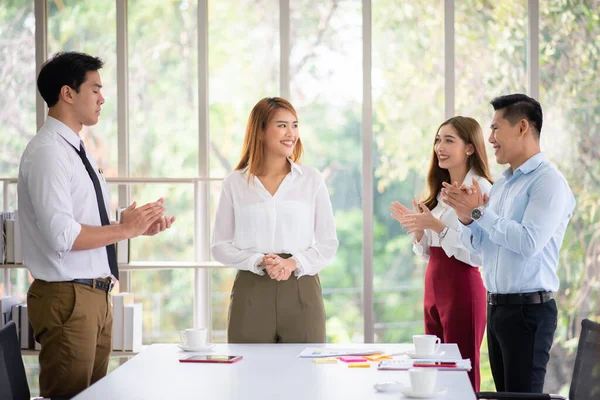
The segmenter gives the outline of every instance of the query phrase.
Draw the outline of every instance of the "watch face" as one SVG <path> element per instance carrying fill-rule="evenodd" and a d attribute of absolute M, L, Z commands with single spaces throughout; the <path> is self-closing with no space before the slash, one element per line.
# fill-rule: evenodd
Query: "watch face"
<path fill-rule="evenodd" d="M 476 208 L 472 210 L 471 215 L 472 219 L 477 220 L 480 218 L 481 218 L 482 213 L 480 209 L 478 208 Z"/>

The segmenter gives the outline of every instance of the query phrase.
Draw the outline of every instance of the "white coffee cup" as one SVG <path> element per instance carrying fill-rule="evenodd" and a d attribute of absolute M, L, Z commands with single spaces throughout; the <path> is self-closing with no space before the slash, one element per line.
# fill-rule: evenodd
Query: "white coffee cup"
<path fill-rule="evenodd" d="M 183 345 L 190 348 L 197 348 L 201 347 L 205 345 L 207 341 L 207 328 L 190 328 L 183 331 L 180 331 L 180 335 L 181 339 Z"/>
<path fill-rule="evenodd" d="M 412 393 L 423 394 L 431 394 L 435 393 L 437 374 L 437 368 L 411 368 L 409 371 Z"/>
<path fill-rule="evenodd" d="M 418 355 L 430 355 L 435 354 L 439 352 L 441 340 L 437 336 L 433 335 L 413 335 L 413 341 L 415 349 L 415 353 Z"/>

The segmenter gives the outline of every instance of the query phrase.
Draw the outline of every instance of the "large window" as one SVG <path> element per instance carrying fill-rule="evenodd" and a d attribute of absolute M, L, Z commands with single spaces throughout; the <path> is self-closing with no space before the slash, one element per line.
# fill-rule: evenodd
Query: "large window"
<path fill-rule="evenodd" d="M 335 260 L 320 273 L 327 319 L 327 340 L 335 342 L 362 342 L 362 289 L 363 285 L 362 264 L 362 221 L 361 178 L 362 152 L 361 148 L 362 70 L 362 29 L 361 2 L 357 0 L 325 1 L 316 3 L 309 0 L 291 1 L 291 51 L 290 55 L 291 99 L 298 113 L 300 135 L 303 141 L 305 153 L 303 162 L 317 168 L 322 172 L 330 194 L 334 211 L 338 237 L 340 243 Z"/>
<path fill-rule="evenodd" d="M 527 0 L 520 0 L 497 2 L 491 2 L 483 0 L 456 1 L 455 18 L 455 40 L 456 110 L 456 114 L 474 117 L 484 128 L 484 132 L 488 130 L 493 111 L 489 103 L 493 97 L 511 92 L 527 93 Z"/>
<path fill-rule="evenodd" d="M 27 143 L 36 132 L 35 95 L 36 87 L 34 78 L 35 74 L 35 28 L 34 3 L 30 0 L 14 0 L 0 3 L 0 6 L 0 81 L 0 177 L 17 177 L 18 167 L 21 155 Z M 21 270 L 12 272 L 10 279 L 10 283 L 4 282 L 0 285 L 0 296 L 11 291 L 19 295 L 24 295 L 29 283 L 27 271 Z M 16 206 L 16 185 L 12 183 L 5 183 L 7 191 L 5 199 L 4 184 L 0 189 L 0 207 L 6 202 L 9 210 L 14 210 Z"/>
<path fill-rule="evenodd" d="M 144 303 L 144 342 L 175 342 L 181 329 L 202 323 L 193 315 L 211 315 L 212 341 L 225 342 L 230 291 L 236 271 L 226 267 L 211 269 L 206 286 L 202 269 L 182 268 L 182 263 L 211 261 L 197 259 L 211 237 L 197 237 L 198 222 L 212 224 L 222 181 L 238 163 L 248 115 L 258 99 L 287 92 L 298 112 L 305 153 L 304 162 L 321 170 L 331 194 L 340 245 L 336 259 L 320 273 L 327 316 L 327 341 L 358 342 L 371 338 L 364 331 L 365 323 L 372 328 L 375 342 L 405 342 L 423 329 L 422 299 L 425 264 L 412 253 L 411 239 L 389 215 L 388 206 L 393 199 L 406 203 L 422 193 L 435 132 L 445 117 L 445 104 L 454 103 L 455 113 L 477 118 L 487 139 L 492 111 L 489 101 L 495 96 L 512 92 L 529 93 L 539 88 L 545 118 L 541 144 L 549 159 L 557 165 L 569 181 L 578 203 L 563 244 L 559 266 L 560 279 L 558 327 L 548 370 L 546 392 L 564 392 L 568 386 L 581 318 L 599 318 L 598 208 L 600 204 L 599 101 L 600 23 L 596 17 L 600 1 L 449 1 L 273 0 L 128 0 L 126 4 L 113 1 L 46 0 L 35 5 L 47 5 L 47 53 L 76 50 L 99 56 L 106 62 L 101 72 L 106 100 L 99 125 L 83 129 L 82 136 L 109 177 L 116 177 L 120 168 L 128 166 L 129 178 L 159 182 L 136 182 L 129 185 L 129 200 L 142 204 L 165 196 L 168 213 L 179 219 L 171 230 L 159 236 L 132 240 L 130 256 L 140 269 L 127 275 L 137 301 Z M 34 0 L 5 0 L 0 2 L 0 177 L 16 179 L 20 155 L 36 128 L 36 66 L 36 37 L 43 42 L 45 32 L 36 32 Z M 364 298 L 363 237 L 373 235 L 373 298 Z M 11 269 L 9 286 L 3 279 L 0 293 L 24 294 L 31 279 L 25 269 Z M 363 188 L 363 139 L 372 137 L 373 186 Z M 482 350 L 482 389 L 493 389 L 485 345 Z M 117 104 L 117 76 L 128 78 L 128 104 Z M 16 208 L 16 184 L 0 191 L 0 204 Z M 363 64 L 372 61 L 370 93 L 363 93 Z M 363 2 L 371 8 L 371 30 L 363 33 Z M 539 38 L 539 64 L 530 65 L 530 50 Z M 117 46 L 127 44 L 127 63 L 117 63 Z M 447 9 L 454 9 L 454 29 L 444 27 Z M 539 17 L 539 31 L 529 35 L 529 17 Z M 374 215 L 364 215 L 362 208 L 373 195 Z M 118 144 L 129 142 L 128 158 L 119 157 Z M 194 183 L 180 178 L 211 180 L 197 192 Z M 454 43 L 454 59 L 446 60 L 445 43 Z M 119 132 L 117 115 L 124 117 L 129 130 Z M 363 105 L 372 112 L 372 120 L 363 125 Z M 489 158 L 495 177 L 505 168 Z M 448 83 L 455 86 L 455 98 L 445 98 Z M 210 305 L 200 302 L 203 290 L 210 290 Z M 171 263 L 161 270 L 147 269 L 157 262 Z M 209 45 L 205 54 L 199 54 L 199 38 Z M 112 185 L 113 209 L 117 203 L 116 185 Z M 35 375 L 35 362 L 28 359 L 28 370 Z M 281 16 L 280 4 L 289 5 L 289 12 Z M 281 37 L 281 26 L 291 33 L 289 38 Z M 289 50 L 289 65 L 279 55 Z M 208 129 L 199 118 L 208 115 Z M 443 69 L 453 64 L 454 76 Z M 198 71 L 208 71 L 207 83 Z M 362 54 L 366 43 L 372 54 Z M 208 139 L 209 149 L 200 147 Z M 366 303 L 374 306 L 365 313 Z"/>
<path fill-rule="evenodd" d="M 35 74 L 35 19 L 33 13 L 33 1 L 21 0 L 0 4 L 0 60 L 0 109 L 0 176 L 16 178 L 21 155 L 27 143 L 36 132 L 35 101 L 35 82 L 32 78 Z M 11 291 L 20 295 L 24 295 L 30 281 L 27 271 L 21 270 L 11 274 L 10 283 L 4 281 L 0 287 L 0 295 L 8 292 L 9 286 Z M 16 206 L 16 184 L 7 182 L 6 187 L 7 191 L 5 199 L 4 193 L 0 193 L 0 205 L 6 200 L 9 210 L 14 210 Z M 4 192 L 4 185 L 0 190 Z"/>
<path fill-rule="evenodd" d="M 421 195 L 437 126 L 444 120 L 444 48 L 443 1 L 430 2 L 415 2 L 403 4 L 395 2 L 375 3 L 373 9 L 373 110 L 374 214 L 373 218 L 374 232 L 374 326 L 375 340 L 382 342 L 411 342 L 412 334 L 423 331 L 423 313 L 422 309 L 424 265 L 412 252 L 411 237 L 405 234 L 399 223 L 391 217 L 388 207 L 394 199 L 404 204 L 411 204 L 411 198 Z"/>
<path fill-rule="evenodd" d="M 129 166 L 131 176 L 143 178 L 156 177 L 173 178 L 198 176 L 198 122 L 197 1 L 150 1 L 128 0 L 128 19 L 129 99 Z M 143 334 L 145 343 L 179 341 L 178 331 L 193 325 L 193 271 L 189 269 L 170 269 L 154 271 L 136 271 L 131 274 L 132 287 L 136 301 L 143 302 L 144 318 Z M 142 262 L 166 261 L 175 262 L 194 260 L 194 186 L 188 184 L 135 184 L 130 187 L 130 199 L 140 205 L 164 197 L 168 215 L 175 215 L 178 219 L 170 230 L 154 237 L 142 237 L 131 241 L 131 261 Z"/>
<path fill-rule="evenodd" d="M 197 1 L 192 1 L 128 0 L 129 104 L 130 175 L 140 177 L 188 177 L 197 175 L 198 152 L 197 71 Z"/>
<path fill-rule="evenodd" d="M 33 8 L 33 0 L 12 0 L 0 3 L 0 60 L 0 120 L 0 176 L 7 177 L 16 177 L 20 158 L 27 142 L 36 132 L 35 96 L 36 91 L 35 76 L 35 20 Z"/>
<path fill-rule="evenodd" d="M 240 159 L 246 124 L 252 107 L 262 98 L 279 95 L 279 4 L 277 0 L 217 0 L 208 2 L 209 34 L 209 51 L 208 55 L 209 79 L 209 103 L 210 178 L 223 178 L 233 171 Z M 211 284 L 213 340 L 219 342 L 226 341 L 227 316 L 229 304 L 229 297 L 236 271 L 228 269 L 214 269 L 211 273 Z M 221 185 L 215 182 L 210 185 L 211 211 L 209 220 L 214 221 Z"/>
<path fill-rule="evenodd" d="M 105 63 L 100 72 L 103 85 L 102 93 L 105 98 L 101 116 L 97 125 L 90 127 L 85 126 L 81 132 L 81 136 L 87 147 L 94 155 L 100 168 L 104 170 L 107 176 L 118 176 L 117 127 L 117 83 L 116 72 L 117 68 L 116 59 L 116 13 L 115 2 L 85 2 L 73 0 L 52 1 L 48 0 L 48 36 L 47 51 L 49 59 L 57 52 L 72 51 L 84 52 L 101 58 Z"/>
<path fill-rule="evenodd" d="M 600 238 L 598 234 L 600 219 L 597 210 L 600 203 L 600 154 L 598 150 L 600 142 L 600 104 L 598 96 L 600 88 L 600 78 L 597 72 L 600 59 L 600 24 L 597 18 L 590 20 L 590 15 L 597 15 L 600 5 L 600 1 L 587 1 L 577 2 L 577 6 L 558 0 L 543 2 L 540 12 L 540 101 L 544 110 L 544 121 L 542 131 L 542 147 L 549 159 L 556 164 L 568 181 L 576 197 L 577 205 L 563 244 L 558 267 L 561 286 L 557 296 L 559 311 L 559 320 L 548 368 L 546 388 L 551 392 L 561 389 L 564 394 L 571 379 L 574 356 L 583 318 L 599 318 Z"/>
<path fill-rule="evenodd" d="M 509 93 L 527 93 L 527 0 L 519 0 L 496 2 L 481 0 L 469 0 L 455 3 L 455 65 L 456 87 L 455 92 L 456 114 L 475 118 L 481 126 L 487 143 L 493 111 L 490 101 L 497 96 Z M 494 162 L 492 147 L 487 145 L 489 164 L 494 176 L 499 176 L 505 167 Z"/>

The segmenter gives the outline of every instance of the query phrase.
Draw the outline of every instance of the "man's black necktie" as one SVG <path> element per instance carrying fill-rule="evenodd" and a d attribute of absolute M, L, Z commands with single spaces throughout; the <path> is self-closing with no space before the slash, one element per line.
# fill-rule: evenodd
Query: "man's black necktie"
<path fill-rule="evenodd" d="M 96 174 L 87 157 L 82 142 L 79 150 L 74 146 L 74 148 L 79 155 L 92 181 L 96 194 L 97 202 L 102 226 L 110 225 L 110 221 L 108 217 L 100 183 Z M 115 246 L 114 243 L 106 246 L 107 254 L 111 273 L 118 281 L 119 275 Z"/>

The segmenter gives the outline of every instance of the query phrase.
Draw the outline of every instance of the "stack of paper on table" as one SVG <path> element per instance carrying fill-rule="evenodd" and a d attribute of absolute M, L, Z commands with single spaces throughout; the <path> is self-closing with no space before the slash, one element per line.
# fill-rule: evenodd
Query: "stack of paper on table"
<path fill-rule="evenodd" d="M 413 367 L 415 363 L 448 362 L 455 362 L 457 366 L 445 366 L 443 365 L 435 366 L 438 370 L 461 371 L 470 371 L 472 367 L 470 359 L 459 359 L 455 360 L 449 359 L 441 359 L 437 360 L 431 359 L 395 359 L 391 360 L 381 360 L 377 368 L 380 370 L 407 370 Z"/>
<path fill-rule="evenodd" d="M 141 303 L 134 303 L 124 305 L 124 327 L 123 346 L 123 350 L 139 352 L 142 346 L 142 312 L 143 308 Z"/>
<path fill-rule="evenodd" d="M 307 347 L 297 356 L 300 358 L 316 358 L 329 357 L 352 356 L 360 356 L 378 354 L 384 353 L 382 351 L 373 349 L 343 349 L 321 348 L 317 348 Z"/>
<path fill-rule="evenodd" d="M 112 336 L 113 346 L 113 350 L 125 350 L 124 346 L 125 316 L 125 305 L 133 304 L 134 298 L 133 293 L 122 292 L 117 294 L 112 294 L 113 306 L 113 332 Z"/>

